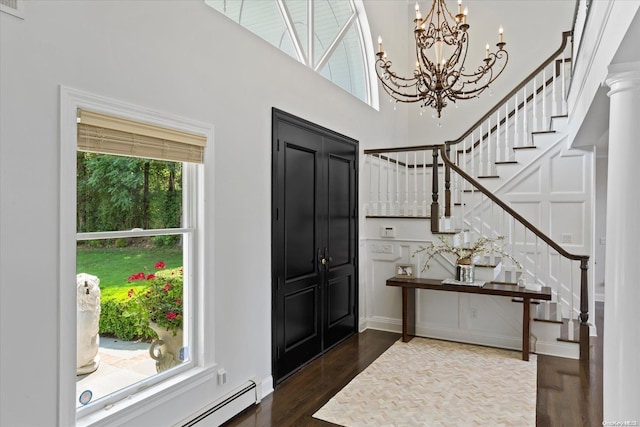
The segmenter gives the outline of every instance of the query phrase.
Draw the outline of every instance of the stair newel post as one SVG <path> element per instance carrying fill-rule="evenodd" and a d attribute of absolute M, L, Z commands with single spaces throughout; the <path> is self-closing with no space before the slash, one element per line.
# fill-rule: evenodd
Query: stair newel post
<path fill-rule="evenodd" d="M 580 263 L 581 275 L 580 306 L 580 314 L 579 318 L 580 322 L 580 361 L 589 361 L 589 326 L 588 322 L 589 316 L 588 310 L 589 305 L 588 290 L 588 258 L 582 258 Z"/>
<path fill-rule="evenodd" d="M 451 172 L 449 164 L 445 164 L 445 195 L 444 193 L 445 201 L 444 199 L 445 207 L 445 217 L 450 217 L 451 215 Z M 448 158 L 450 158 L 451 152 L 451 145 L 445 145 L 446 149 L 446 154 Z"/>
<path fill-rule="evenodd" d="M 563 284 L 561 279 L 562 277 L 562 259 L 563 259 L 562 255 L 558 251 L 558 269 L 557 267 L 558 275 L 558 284 L 556 289 L 557 293 L 558 308 L 556 311 L 556 321 L 562 321 L 562 310 L 561 303 L 563 298 L 563 294 L 562 290 Z"/>
<path fill-rule="evenodd" d="M 438 146 L 434 146 L 432 156 L 432 193 L 431 216 L 431 233 L 439 232 L 439 214 L 438 191 Z"/>

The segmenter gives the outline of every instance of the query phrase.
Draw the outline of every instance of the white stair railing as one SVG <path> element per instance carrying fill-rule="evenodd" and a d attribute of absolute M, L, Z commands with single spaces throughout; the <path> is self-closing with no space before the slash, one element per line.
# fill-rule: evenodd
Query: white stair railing
<path fill-rule="evenodd" d="M 423 147 L 418 149 L 412 148 L 372 150 L 365 150 L 365 170 L 362 175 L 365 179 L 365 194 L 369 194 L 365 205 L 366 216 L 414 217 L 429 217 L 430 213 L 429 208 L 431 204 L 431 162 L 433 147 Z M 442 183 L 444 189 L 444 179 L 440 179 Z M 442 167 L 440 173 L 445 173 Z"/>

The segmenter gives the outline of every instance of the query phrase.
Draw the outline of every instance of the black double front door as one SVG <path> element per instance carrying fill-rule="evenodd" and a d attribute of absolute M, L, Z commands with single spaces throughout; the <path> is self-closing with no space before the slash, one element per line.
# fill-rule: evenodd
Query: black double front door
<path fill-rule="evenodd" d="M 272 245 L 273 371 L 275 383 L 279 382 L 292 372 L 357 330 L 357 168 L 358 142 L 278 110 L 273 109 Z"/>

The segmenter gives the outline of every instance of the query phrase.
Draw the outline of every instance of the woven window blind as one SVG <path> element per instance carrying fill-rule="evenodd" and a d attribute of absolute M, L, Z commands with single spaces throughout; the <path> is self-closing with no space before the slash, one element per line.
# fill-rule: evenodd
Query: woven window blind
<path fill-rule="evenodd" d="M 78 111 L 77 136 L 78 150 L 83 151 L 148 158 L 171 161 L 198 163 L 203 163 L 206 140 L 205 136 L 185 132 L 146 123 L 130 120 L 80 109 Z"/>

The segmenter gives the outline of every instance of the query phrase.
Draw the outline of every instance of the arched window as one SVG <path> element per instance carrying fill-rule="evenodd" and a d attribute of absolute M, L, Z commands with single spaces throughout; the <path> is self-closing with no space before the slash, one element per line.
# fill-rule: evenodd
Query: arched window
<path fill-rule="evenodd" d="M 373 54 L 370 33 L 362 0 L 205 0 L 206 4 L 223 13 L 233 20 L 368 104 L 377 107 L 377 84 L 368 66 L 374 62 L 369 56 Z"/>

